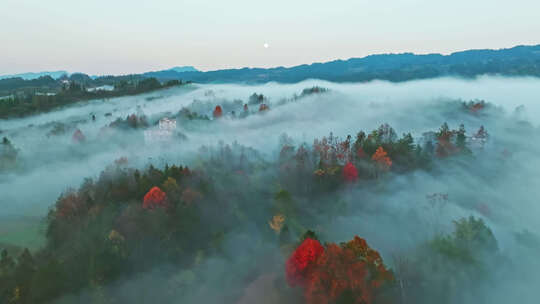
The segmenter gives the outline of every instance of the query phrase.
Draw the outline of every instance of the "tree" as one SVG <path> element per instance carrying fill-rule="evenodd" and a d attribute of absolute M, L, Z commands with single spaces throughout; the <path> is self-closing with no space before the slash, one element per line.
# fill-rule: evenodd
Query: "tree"
<path fill-rule="evenodd" d="M 466 137 L 465 132 L 466 134 L 465 128 L 463 124 L 460 124 L 459 128 L 457 132 L 456 141 L 456 145 L 458 149 L 459 149 L 461 153 L 470 154 L 471 152 L 466 145 Z"/>
<path fill-rule="evenodd" d="M 72 191 L 65 194 L 57 201 L 56 206 L 56 217 L 63 219 L 70 220 L 84 216 L 87 212 L 88 208 L 86 200 L 73 191 Z"/>
<path fill-rule="evenodd" d="M 278 234 L 280 233 L 284 225 L 285 221 L 285 216 L 281 214 L 278 214 L 273 216 L 271 221 L 268 222 L 269 225 L 272 230 L 273 230 Z"/>
<path fill-rule="evenodd" d="M 249 98 L 248 104 L 250 105 L 254 105 L 263 103 L 266 98 L 265 98 L 263 94 L 261 94 L 253 93 Z"/>
<path fill-rule="evenodd" d="M 454 222 L 455 228 L 453 235 L 446 235 L 438 236 L 430 242 L 431 249 L 435 252 L 448 259 L 448 260 L 468 265 L 472 265 L 477 262 L 482 262 L 486 257 L 498 252 L 498 244 L 490 228 L 486 226 L 482 219 L 477 219 L 472 216 L 468 218 L 462 218 Z"/>
<path fill-rule="evenodd" d="M 361 131 L 357 133 L 356 140 L 354 143 L 354 149 L 356 152 L 356 156 L 359 158 L 363 158 L 367 155 L 366 154 L 363 147 L 366 139 L 366 134 L 362 131 Z"/>
<path fill-rule="evenodd" d="M 190 205 L 197 201 L 201 200 L 203 197 L 201 193 L 192 189 L 188 187 L 182 193 L 180 198 L 183 203 L 189 206 Z"/>
<path fill-rule="evenodd" d="M 446 157 L 452 155 L 456 153 L 458 149 L 452 144 L 451 140 L 453 136 L 453 131 L 450 130 L 446 121 L 441 127 L 436 135 L 437 135 L 437 145 L 435 151 L 438 157 Z"/>
<path fill-rule="evenodd" d="M 382 146 L 380 146 L 375 152 L 372 156 L 372 160 L 375 162 L 379 169 L 384 171 L 388 171 L 392 165 L 392 160 L 387 156 L 387 152 L 385 151 L 384 150 Z"/>
<path fill-rule="evenodd" d="M 213 113 L 214 120 L 215 119 L 222 117 L 223 112 L 221 106 L 219 105 L 217 105 L 214 110 Z"/>
<path fill-rule="evenodd" d="M 487 131 L 482 124 L 479 129 L 475 135 L 475 138 L 485 140 L 487 139 L 489 135 Z"/>
<path fill-rule="evenodd" d="M 139 91 L 147 91 L 154 90 L 158 89 L 162 87 L 161 83 L 155 78 L 151 77 L 153 78 L 148 78 L 141 80 L 137 83 L 136 88 Z"/>
<path fill-rule="evenodd" d="M 72 136 L 73 143 L 74 142 L 79 143 L 85 141 L 85 139 L 86 139 L 84 135 L 80 129 L 77 129 Z"/>
<path fill-rule="evenodd" d="M 437 137 L 449 136 L 448 134 L 452 133 L 450 132 L 448 124 L 445 121 L 441 126 L 438 133 L 437 132 Z"/>
<path fill-rule="evenodd" d="M 296 249 L 289 258 L 286 263 L 286 278 L 288 283 L 291 287 L 298 286 L 305 286 L 308 274 L 309 266 L 311 266 L 324 251 L 324 248 L 319 241 L 311 238 L 306 238 Z"/>
<path fill-rule="evenodd" d="M 163 183 L 161 189 L 165 192 L 170 203 L 172 203 L 176 204 L 181 194 L 180 187 L 179 187 L 175 178 L 169 176 Z"/>
<path fill-rule="evenodd" d="M 3 140 L 0 144 L 0 169 L 5 168 L 9 168 L 14 166 L 16 162 L 19 150 L 15 148 L 9 139 L 3 136 Z"/>
<path fill-rule="evenodd" d="M 29 250 L 26 247 L 23 252 L 19 256 L 17 260 L 17 264 L 15 272 L 16 274 L 16 278 L 21 285 L 17 287 L 20 298 L 22 303 L 30 303 L 31 285 L 31 281 L 36 271 L 36 263 Z"/>
<path fill-rule="evenodd" d="M 358 178 L 358 173 L 357 169 L 354 165 L 353 163 L 349 162 L 344 166 L 343 171 L 343 176 L 345 181 L 348 182 L 355 182 Z"/>
<path fill-rule="evenodd" d="M 376 139 L 377 143 L 384 143 L 386 144 L 395 142 L 397 138 L 397 135 L 394 129 L 387 123 L 385 123 L 380 126 L 376 132 Z"/>
<path fill-rule="evenodd" d="M 0 277 L 4 275 L 10 274 L 13 270 L 15 266 L 15 262 L 12 257 L 10 257 L 7 250 L 3 249 L 0 255 Z"/>
<path fill-rule="evenodd" d="M 152 209 L 156 207 L 166 207 L 167 205 L 167 198 L 166 193 L 162 191 L 159 187 L 156 186 L 149 190 L 145 196 L 144 195 L 143 204 L 143 208 L 146 209 Z"/>
<path fill-rule="evenodd" d="M 172 178 L 173 177 L 168 177 L 163 184 L 162 187 L 167 193 L 173 193 L 177 191 L 178 191 L 179 187 L 177 183 L 176 179 Z"/>
<path fill-rule="evenodd" d="M 304 288 L 304 296 L 306 303 L 315 304 L 346 303 L 371 304 L 384 286 L 394 280 L 393 273 L 386 268 L 380 255 L 377 251 L 370 248 L 365 240 L 355 236 L 353 240 L 341 244 L 329 243 L 324 247 L 317 241 L 308 237 L 291 256 L 287 262 L 287 279 L 290 286 L 299 286 Z"/>
<path fill-rule="evenodd" d="M 402 156 L 406 156 L 410 154 L 414 149 L 415 148 L 413 136 L 409 133 L 405 134 L 404 133 L 402 138 L 398 140 L 397 145 L 397 153 Z"/>
<path fill-rule="evenodd" d="M 462 218 L 458 221 L 454 221 L 455 227 L 454 235 L 455 239 L 460 245 L 476 251 L 481 250 L 479 251 L 486 250 L 484 251 L 494 252 L 498 250 L 497 242 L 490 228 L 486 226 L 481 218 L 476 219 L 475 217 L 471 216 L 468 218 Z"/>
<path fill-rule="evenodd" d="M 244 118 L 248 116 L 249 115 L 249 111 L 248 104 L 244 104 L 243 106 L 243 110 L 240 114 L 239 116 L 240 118 Z"/>

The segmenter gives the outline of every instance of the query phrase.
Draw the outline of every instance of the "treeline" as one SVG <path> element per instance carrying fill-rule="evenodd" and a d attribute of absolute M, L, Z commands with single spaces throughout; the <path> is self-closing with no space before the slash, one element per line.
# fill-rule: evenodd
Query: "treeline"
<path fill-rule="evenodd" d="M 28 80 L 18 77 L 14 78 L 0 79 L 0 93 L 7 95 L 17 90 L 26 88 L 43 89 L 56 89 L 60 87 L 60 85 L 58 81 L 49 76 L 42 76 L 36 79 Z"/>
<path fill-rule="evenodd" d="M 16 165 L 17 158 L 19 151 L 18 149 L 14 147 L 10 140 L 7 137 L 3 137 L 1 142 L 0 143 L 0 172 L 6 170 L 13 169 Z"/>
<path fill-rule="evenodd" d="M 67 84 L 63 84 L 60 90 L 55 93 L 40 93 L 35 91 L 31 93 L 16 94 L 0 101 L 0 118 L 20 117 L 49 111 L 55 108 L 68 105 L 76 102 L 85 100 L 109 98 L 139 94 L 170 87 L 186 84 L 180 80 L 172 80 L 162 83 L 154 78 L 146 78 L 136 81 L 132 81 L 122 80 L 116 83 L 113 90 L 100 90 L 88 91 L 84 83 L 72 81 Z"/>

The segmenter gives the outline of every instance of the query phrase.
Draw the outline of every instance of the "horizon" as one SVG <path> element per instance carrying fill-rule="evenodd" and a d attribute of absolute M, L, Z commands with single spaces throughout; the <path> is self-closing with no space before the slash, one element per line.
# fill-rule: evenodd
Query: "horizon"
<path fill-rule="evenodd" d="M 387 55 L 395 55 L 410 54 L 419 56 L 424 55 L 437 55 L 448 56 L 457 53 L 469 51 L 492 50 L 502 50 L 525 46 L 526 47 L 531 47 L 540 45 L 540 43 L 534 43 L 530 44 L 520 44 L 507 47 L 495 48 L 484 48 L 464 49 L 446 53 L 442 52 L 434 52 L 422 53 L 407 51 L 398 52 L 376 53 L 369 54 L 362 56 L 356 56 L 345 58 L 337 58 L 324 61 L 315 61 L 308 63 L 303 63 L 292 65 L 278 65 L 265 67 L 261 66 L 252 66 L 230 67 L 221 69 L 209 70 L 204 70 L 196 66 L 187 64 L 188 65 L 176 65 L 165 67 L 161 69 L 146 70 L 134 73 L 101 74 L 94 74 L 81 71 L 72 71 L 60 68 L 47 70 L 33 70 L 14 73 L 0 74 L 0 78 L 8 76 L 14 76 L 26 74 L 54 73 L 61 72 L 66 72 L 66 74 L 70 75 L 79 73 L 88 75 L 92 77 L 114 76 L 118 76 L 134 74 L 141 74 L 149 72 L 155 72 L 167 70 L 171 70 L 177 68 L 193 68 L 200 72 L 210 72 L 224 70 L 257 69 L 291 68 L 303 65 L 310 65 L 320 63 L 325 63 L 337 61 L 345 61 L 353 59 L 362 59 L 370 56 Z"/>
<path fill-rule="evenodd" d="M 494 3 L 483 0 L 472 3 L 462 0 L 451 3 L 436 3 L 426 0 L 399 0 L 391 5 L 366 1 L 341 1 L 330 4 L 314 4 L 309 1 L 258 3 L 242 0 L 216 3 L 209 0 L 197 1 L 160 1 L 134 6 L 131 2 L 119 1 L 112 3 L 101 0 L 81 4 L 63 0 L 47 2 L 32 0 L 23 1 L 7 0 L 4 7 L 9 8 L 0 12 L 0 25 L 3 29 L 1 40 L 8 47 L 0 50 L 0 74 L 6 75 L 37 71 L 63 70 L 80 72 L 92 75 L 130 74 L 167 69 L 176 66 L 193 66 L 202 71 L 249 67 L 285 67 L 350 58 L 362 57 L 372 54 L 412 52 L 418 54 L 440 53 L 445 54 L 468 49 L 495 49 L 538 43 L 536 32 L 540 32 L 540 20 L 535 16 L 540 4 L 531 0 L 520 0 L 510 3 Z"/>

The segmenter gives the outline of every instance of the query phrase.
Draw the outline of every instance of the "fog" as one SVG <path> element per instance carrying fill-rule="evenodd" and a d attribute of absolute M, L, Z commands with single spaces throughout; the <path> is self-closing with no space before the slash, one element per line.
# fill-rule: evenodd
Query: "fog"
<path fill-rule="evenodd" d="M 18 119 L 0 120 L 0 137 L 7 137 L 19 151 L 16 168 L 0 172 L 0 221 L 27 216 L 44 218 L 59 196 L 70 188 L 78 188 L 85 178 L 97 178 L 102 170 L 121 157 L 127 157 L 130 167 L 144 168 L 150 164 L 159 167 L 174 163 L 196 167 L 203 155 L 200 146 L 215 147 L 236 142 L 259 151 L 266 162 L 275 162 L 279 156 L 279 138 L 284 132 L 298 145 L 304 143 L 311 145 L 314 139 L 333 134 L 343 138 L 362 130 L 369 132 L 384 123 L 390 124 L 398 135 L 410 132 L 416 141 L 421 141 L 423 132 L 438 130 L 444 121 L 454 130 L 463 122 L 469 136 L 483 125 L 491 136 L 484 147 L 472 149 L 475 156 L 474 165 L 458 159 L 436 166 L 435 172 L 415 171 L 389 176 L 385 181 L 357 189 L 345 189 L 331 197 L 320 197 L 330 204 L 341 201 L 348 211 L 331 219 L 325 214 L 317 214 L 313 229 L 326 240 L 343 243 L 358 234 L 379 251 L 390 268 L 395 268 L 393 257 L 408 255 L 424 242 L 440 233 L 452 233 L 454 220 L 472 215 L 483 219 L 498 241 L 499 250 L 515 267 L 502 278 L 495 270 L 488 288 L 484 283 L 451 297 L 455 303 L 536 303 L 534 289 L 540 282 L 540 264 L 534 260 L 538 253 L 516 242 L 515 234 L 526 230 L 535 235 L 540 235 L 538 198 L 540 194 L 540 143 L 538 134 L 540 121 L 540 78 L 481 77 L 473 80 L 445 78 L 397 83 L 378 81 L 366 83 L 337 84 L 318 80 L 310 80 L 295 84 L 236 85 L 228 84 L 204 85 L 195 84 L 137 96 L 85 102 L 44 114 Z M 174 298 L 180 303 L 218 303 L 225 288 L 237 288 L 238 303 L 253 303 L 282 271 L 283 258 L 270 254 L 266 274 L 255 278 L 249 284 L 233 279 L 255 267 L 252 256 L 278 250 L 271 243 L 254 252 L 239 249 L 239 242 L 256 242 L 260 231 L 249 231 L 237 231 L 225 237 L 225 259 L 218 255 L 209 258 L 196 267 L 205 283 L 182 298 Z M 104 136 L 102 128 L 131 114 L 145 114 L 152 129 L 160 118 L 174 115 L 184 107 L 212 117 L 213 107 L 241 100 L 243 105 L 253 93 L 264 94 L 271 110 L 252 114 L 243 119 L 233 118 L 224 105 L 224 118 L 207 123 L 197 121 L 179 122 L 176 130 L 185 136 L 163 143 L 146 143 L 140 129 L 117 129 L 112 136 Z M 122 299 L 140 300 L 141 292 L 132 292 L 140 286 L 169 286 L 171 266 L 164 266 L 133 278 L 122 278 L 112 285 Z M 492 105 L 480 116 L 454 111 L 455 101 L 483 100 Z M 328 92 L 291 100 L 293 96 L 312 86 L 328 88 Z M 437 193 L 448 194 L 448 200 L 431 205 L 425 196 Z M 66 296 L 58 301 L 68 302 L 89 297 L 84 289 L 80 294 Z M 79 128 L 87 139 L 84 144 L 73 142 L 72 135 Z M 0 244 L 14 239 L 8 232 L 0 235 Z M 273 303 L 274 295 L 269 293 L 261 303 Z M 52 135 L 51 131 L 60 122 L 64 130 Z M 172 295 L 163 294 L 159 299 L 167 302 Z M 24 240 L 17 245 L 28 245 Z"/>

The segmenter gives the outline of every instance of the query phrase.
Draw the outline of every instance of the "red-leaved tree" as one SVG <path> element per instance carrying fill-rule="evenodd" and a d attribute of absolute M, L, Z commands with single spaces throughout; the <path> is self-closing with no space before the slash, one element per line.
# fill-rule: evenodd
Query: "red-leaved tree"
<path fill-rule="evenodd" d="M 166 193 L 162 191 L 159 187 L 153 187 L 148 191 L 144 197 L 143 202 L 143 208 L 146 209 L 152 209 L 158 207 L 166 207 L 167 205 L 167 198 Z"/>
<path fill-rule="evenodd" d="M 213 113 L 213 117 L 215 118 L 219 118 L 221 117 L 223 113 L 222 109 L 220 105 L 217 105 L 214 110 Z"/>
<path fill-rule="evenodd" d="M 319 256 L 324 252 L 324 248 L 319 241 L 311 238 L 306 238 L 290 256 L 286 263 L 286 278 L 288 283 L 291 287 L 298 286 L 304 286 L 308 275 L 309 266 L 314 263 Z"/>
<path fill-rule="evenodd" d="M 356 153 L 357 158 L 361 159 L 366 157 L 366 153 L 364 151 L 362 147 L 359 147 L 357 151 L 357 155 Z"/>
<path fill-rule="evenodd" d="M 86 138 L 80 129 L 78 129 L 73 133 L 72 138 L 72 140 L 77 143 L 85 141 Z"/>
<path fill-rule="evenodd" d="M 358 178 L 358 173 L 357 169 L 354 165 L 353 163 L 349 162 L 344 166 L 343 171 L 343 176 L 345 181 L 348 182 L 355 182 Z"/>

